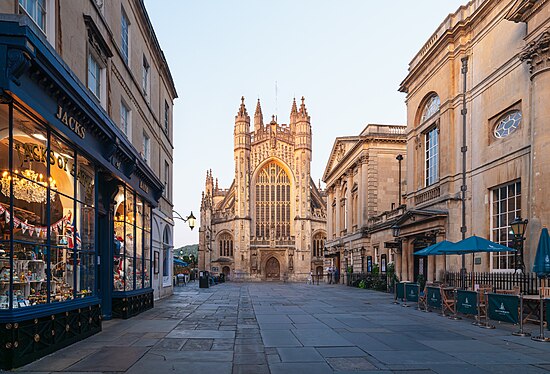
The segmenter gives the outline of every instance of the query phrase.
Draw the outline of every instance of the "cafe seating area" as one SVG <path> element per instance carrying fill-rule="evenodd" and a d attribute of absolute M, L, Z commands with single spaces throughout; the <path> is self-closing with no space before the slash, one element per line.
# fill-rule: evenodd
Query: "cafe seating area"
<path fill-rule="evenodd" d="M 483 328 L 495 328 L 494 323 L 510 323 L 519 326 L 519 330 L 513 335 L 524 336 L 530 336 L 522 329 L 525 323 L 540 324 L 540 335 L 531 339 L 538 341 L 550 341 L 550 339 L 544 337 L 544 329 L 549 329 L 548 322 L 550 318 L 550 287 L 540 287 L 538 295 L 523 295 L 518 286 L 513 286 L 509 289 L 497 289 L 490 284 L 475 284 L 473 289 L 469 288 L 465 289 L 449 286 L 443 283 L 426 283 L 423 288 L 418 283 L 408 282 L 398 282 L 396 286 L 395 300 L 394 304 L 400 304 L 404 306 L 412 306 L 417 302 L 417 308 L 422 311 L 439 311 L 440 316 L 455 319 L 469 318 L 473 319 L 472 324 Z"/>

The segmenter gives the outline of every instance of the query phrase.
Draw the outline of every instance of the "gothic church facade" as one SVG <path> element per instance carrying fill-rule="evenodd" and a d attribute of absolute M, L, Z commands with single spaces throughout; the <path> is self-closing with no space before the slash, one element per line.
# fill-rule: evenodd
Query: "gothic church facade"
<path fill-rule="evenodd" d="M 310 172 L 312 153 L 312 135 L 310 119 L 302 96 L 299 110 L 294 99 L 292 106 L 289 124 L 278 124 L 274 115 L 270 123 L 264 124 L 260 101 L 256 103 L 253 130 L 243 97 L 234 124 L 234 180 L 229 189 L 220 189 L 210 170 L 207 174 L 201 203 L 199 243 L 199 270 L 207 270 L 214 274 L 222 273 L 234 280 L 282 280 L 301 281 L 307 279 L 311 272 L 322 275 L 323 261 L 323 250 L 326 238 L 326 198 L 324 192 L 314 184 Z"/>

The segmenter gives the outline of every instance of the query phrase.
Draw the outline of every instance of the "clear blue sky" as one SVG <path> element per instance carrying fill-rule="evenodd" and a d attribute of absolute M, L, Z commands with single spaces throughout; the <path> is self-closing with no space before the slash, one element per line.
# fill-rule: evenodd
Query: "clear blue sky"
<path fill-rule="evenodd" d="M 293 97 L 305 96 L 312 123 L 313 143 L 312 178 L 317 182 L 321 178 L 335 138 L 339 136 L 356 135 L 369 123 L 406 124 L 405 95 L 397 91 L 400 82 L 405 78 L 410 61 L 449 13 L 455 12 L 467 0 L 395 0 L 391 1 L 351 0 L 145 0 L 146 5 L 158 39 L 168 61 L 179 95 L 174 108 L 174 209 L 186 217 L 191 210 L 199 218 L 200 203 L 207 169 L 211 169 L 221 188 L 228 188 L 233 181 L 233 127 L 241 96 L 245 96 L 248 112 L 253 117 L 256 101 L 260 97 L 265 122 L 269 121 L 271 114 L 277 114 L 280 123 L 287 123 Z M 191 231 L 182 221 L 176 221 L 174 246 L 198 243 L 198 229 Z"/>

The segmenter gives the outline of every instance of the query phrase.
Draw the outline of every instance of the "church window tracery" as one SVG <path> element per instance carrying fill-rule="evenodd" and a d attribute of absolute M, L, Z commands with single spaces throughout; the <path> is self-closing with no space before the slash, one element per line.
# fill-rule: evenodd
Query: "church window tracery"
<path fill-rule="evenodd" d="M 286 238 L 290 237 L 290 178 L 284 169 L 277 163 L 273 161 L 265 165 L 259 173 L 256 180 L 256 237 L 268 239 Z"/>

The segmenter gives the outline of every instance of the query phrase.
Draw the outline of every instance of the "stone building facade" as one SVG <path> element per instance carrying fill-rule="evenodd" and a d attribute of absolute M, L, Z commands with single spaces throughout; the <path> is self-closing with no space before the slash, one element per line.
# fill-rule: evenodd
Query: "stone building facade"
<path fill-rule="evenodd" d="M 136 149 L 145 163 L 165 186 L 157 207 L 153 211 L 153 259 L 160 258 L 152 278 L 155 298 L 163 297 L 172 294 L 172 279 L 171 275 L 173 226 L 172 209 L 173 119 L 173 103 L 177 93 L 169 68 L 147 13 L 143 0 L 123 0 L 119 1 L 85 0 L 58 1 L 54 0 L 30 1 L 7 0 L 0 2 L 0 14 L 30 14 L 38 31 L 68 66 L 72 72 L 89 91 L 101 107 L 119 127 L 123 135 Z"/>
<path fill-rule="evenodd" d="M 232 279 L 267 280 L 305 280 L 312 272 L 322 271 L 323 261 L 323 249 L 326 238 L 326 206 L 324 192 L 315 186 L 310 174 L 312 135 L 310 119 L 303 97 L 299 108 L 293 100 L 289 124 L 278 124 L 274 116 L 269 123 L 264 124 L 260 101 L 257 102 L 252 129 L 243 97 L 235 119 L 234 132 L 234 150 L 235 176 L 232 185 L 227 189 L 220 189 L 210 170 L 207 174 L 201 204 L 199 242 L 199 270 L 209 270 L 214 274 L 223 273 Z"/>
<path fill-rule="evenodd" d="M 526 233 L 524 260 L 527 271 L 531 270 L 541 228 L 550 224 L 550 204 L 546 189 L 550 182 L 550 161 L 543 155 L 550 138 L 544 129 L 550 117 L 549 99 L 550 95 L 549 43 L 550 39 L 550 4 L 543 0 L 474 0 L 448 16 L 411 61 L 408 74 L 398 90 L 407 94 L 407 175 L 406 210 L 391 219 L 399 230 L 398 240 L 402 252 L 397 258 L 398 277 L 404 280 L 415 280 L 420 273 L 429 281 L 441 278 L 443 270 L 458 271 L 462 265 L 460 256 L 417 258 L 413 253 L 429 244 L 444 240 L 459 241 L 464 230 L 466 236 L 477 235 L 505 245 L 512 245 L 510 223 L 516 217 L 528 218 L 529 222 Z M 514 272 L 516 266 L 513 253 L 468 255 L 465 259 L 468 271 Z M 463 150 L 465 154 L 465 225 L 462 224 L 462 194 Z M 463 120 L 466 124 L 465 148 L 463 143 Z"/>
<path fill-rule="evenodd" d="M 379 265 L 381 271 L 385 271 L 388 263 L 393 261 L 392 253 L 384 244 L 393 240 L 389 227 L 391 223 L 371 233 L 372 219 L 384 212 L 395 210 L 403 203 L 400 196 L 406 189 L 399 185 L 404 183 L 405 164 L 402 160 L 406 150 L 406 141 L 405 126 L 369 124 L 358 136 L 336 137 L 323 177 L 327 187 L 327 236 L 326 248 L 327 266 L 336 267 L 343 276 L 348 268 L 354 273 L 370 272 L 375 263 Z M 346 282 L 345 275 L 339 281 Z"/>

